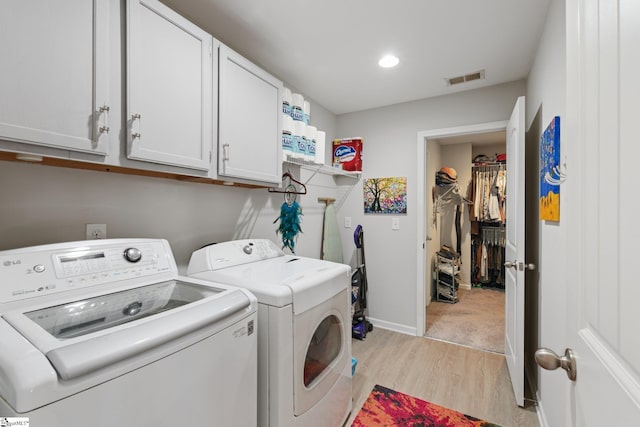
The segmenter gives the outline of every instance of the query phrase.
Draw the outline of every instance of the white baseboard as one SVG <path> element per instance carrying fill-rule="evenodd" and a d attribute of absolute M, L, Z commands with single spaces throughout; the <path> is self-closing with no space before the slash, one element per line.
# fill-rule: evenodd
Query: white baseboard
<path fill-rule="evenodd" d="M 529 364 L 525 364 L 525 374 L 527 378 L 529 386 L 529 391 L 532 396 L 535 396 L 536 403 L 535 404 L 536 413 L 540 427 L 549 427 L 545 414 L 541 399 L 540 398 L 539 390 L 534 391 L 533 386 L 533 382 L 531 376 L 531 369 L 537 369 L 537 365 L 533 366 Z"/>
<path fill-rule="evenodd" d="M 395 323 L 390 322 L 377 319 L 369 317 L 367 320 L 372 323 L 374 327 L 377 327 L 413 336 L 417 336 L 417 331 L 416 327 L 412 327 Z"/>
<path fill-rule="evenodd" d="M 537 399 L 536 411 L 540 427 L 550 427 L 546 419 L 545 413 L 542 402 L 540 399 L 540 396 L 538 392 L 536 392 L 536 401 Z"/>
<path fill-rule="evenodd" d="M 459 283 L 459 288 L 464 288 L 462 289 L 470 290 L 471 288 L 471 284 L 463 283 Z"/>

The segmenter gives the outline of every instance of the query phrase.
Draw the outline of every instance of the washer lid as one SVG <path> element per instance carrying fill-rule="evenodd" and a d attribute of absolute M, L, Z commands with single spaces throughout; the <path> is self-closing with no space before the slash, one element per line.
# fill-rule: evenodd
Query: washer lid
<path fill-rule="evenodd" d="M 179 307 L 219 293 L 218 289 L 175 280 L 163 282 L 70 302 L 27 312 L 23 315 L 34 322 L 56 339 L 62 340 L 77 337 L 123 324 Z M 12 316 L 8 316 L 8 321 L 11 323 Z"/>
<path fill-rule="evenodd" d="M 46 357 L 62 379 L 69 380 L 133 357 L 220 321 L 252 306 L 250 297 L 238 289 L 219 289 L 178 280 L 170 280 L 164 282 L 68 302 L 54 306 L 31 309 L 25 308 L 4 313 L 2 317 Z"/>
<path fill-rule="evenodd" d="M 310 258 L 285 255 L 283 256 L 231 267 L 195 273 L 191 276 L 204 279 L 241 287 L 250 290 L 257 298 L 260 303 L 280 307 L 293 304 L 294 313 L 301 313 L 332 297 L 350 285 L 350 267 L 346 265 Z"/>

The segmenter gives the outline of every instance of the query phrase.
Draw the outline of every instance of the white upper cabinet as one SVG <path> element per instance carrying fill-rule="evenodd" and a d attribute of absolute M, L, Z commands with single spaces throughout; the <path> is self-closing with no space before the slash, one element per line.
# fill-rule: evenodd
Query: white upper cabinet
<path fill-rule="evenodd" d="M 212 36 L 156 0 L 127 0 L 127 80 L 127 110 L 126 120 L 128 152 L 128 158 L 207 171 L 211 166 L 211 151 L 213 146 L 214 94 L 213 84 L 217 67 L 217 58 L 214 54 L 214 41 Z"/>
<path fill-rule="evenodd" d="M 0 56 L 2 63 L 0 70 L 0 139 L 4 140 L 103 155 L 107 154 L 110 117 L 108 62 L 109 2 L 101 0 L 30 1 L 18 0 L 3 0 L 0 15 Z"/>
<path fill-rule="evenodd" d="M 218 176 L 222 178 L 256 181 L 262 183 L 280 184 L 282 179 L 281 118 L 281 104 L 282 82 L 250 62 L 229 48 L 220 44 L 219 62 Z"/>

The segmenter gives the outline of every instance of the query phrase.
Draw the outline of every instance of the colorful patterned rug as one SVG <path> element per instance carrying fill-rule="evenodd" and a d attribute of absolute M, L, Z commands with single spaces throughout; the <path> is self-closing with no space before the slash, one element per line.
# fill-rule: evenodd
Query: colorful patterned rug
<path fill-rule="evenodd" d="M 382 426 L 389 427 L 393 426 L 406 427 L 501 427 L 497 425 L 473 417 L 393 390 L 379 385 L 375 385 L 351 426 L 354 427 L 369 427 Z"/>

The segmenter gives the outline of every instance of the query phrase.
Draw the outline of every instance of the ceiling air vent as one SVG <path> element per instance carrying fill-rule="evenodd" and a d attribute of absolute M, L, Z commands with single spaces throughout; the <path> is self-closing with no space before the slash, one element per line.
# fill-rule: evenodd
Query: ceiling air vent
<path fill-rule="evenodd" d="M 468 74 L 463 76 L 459 76 L 445 79 L 448 85 L 450 86 L 459 84 L 476 80 L 485 79 L 485 70 L 480 70 L 480 71 Z"/>

